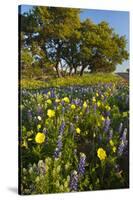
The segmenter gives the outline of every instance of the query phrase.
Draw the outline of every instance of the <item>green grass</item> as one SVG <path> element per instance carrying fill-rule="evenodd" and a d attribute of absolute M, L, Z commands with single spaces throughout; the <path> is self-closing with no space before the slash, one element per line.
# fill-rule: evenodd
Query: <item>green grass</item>
<path fill-rule="evenodd" d="M 73 86 L 80 85 L 80 86 L 96 84 L 101 83 L 105 83 L 114 82 L 114 83 L 123 81 L 123 79 L 116 75 L 109 73 L 96 73 L 98 74 L 93 74 L 85 75 L 81 77 L 77 76 L 71 76 L 60 78 L 51 79 L 46 82 L 46 81 L 35 80 L 29 79 L 22 79 L 20 82 L 21 88 L 24 89 L 42 89 L 48 87 L 68 86 Z"/>

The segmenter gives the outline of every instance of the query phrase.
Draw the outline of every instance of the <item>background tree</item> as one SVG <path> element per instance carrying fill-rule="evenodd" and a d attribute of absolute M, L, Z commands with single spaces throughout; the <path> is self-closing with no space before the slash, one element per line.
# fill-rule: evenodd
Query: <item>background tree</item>
<path fill-rule="evenodd" d="M 126 50 L 126 46 L 127 42 L 125 36 L 120 36 L 111 28 L 107 22 L 102 22 L 98 24 L 93 23 L 89 18 L 81 22 L 80 19 L 80 9 L 46 7 L 36 6 L 30 11 L 21 15 L 21 42 L 22 62 L 25 67 L 30 65 L 34 70 L 36 66 L 40 67 L 42 74 L 48 73 L 51 74 L 55 74 L 55 71 L 58 77 L 65 75 L 64 70 L 65 70 L 67 75 L 72 75 L 73 73 L 83 75 L 84 71 L 93 73 L 94 72 L 110 72 L 114 71 L 117 65 L 128 59 L 128 51 Z"/>
<path fill-rule="evenodd" d="M 37 41 L 40 48 L 40 49 L 44 51 L 46 56 L 49 61 L 53 64 L 59 78 L 61 75 L 59 68 L 59 65 L 61 61 L 61 53 L 63 46 L 65 42 L 74 32 L 80 25 L 80 21 L 79 16 L 80 10 L 78 9 L 65 8 L 41 7 L 35 7 L 32 12 L 28 15 L 26 21 L 26 25 L 29 21 L 30 16 L 31 17 L 33 29 L 31 32 L 31 28 L 30 26 L 26 33 L 28 42 L 32 40 L 33 41 Z M 32 35 L 30 34 L 32 31 Z"/>
<path fill-rule="evenodd" d="M 80 75 L 84 74 L 83 73 L 84 69 L 88 68 L 92 74 L 92 72 L 111 72 L 115 70 L 117 64 L 121 64 L 124 60 L 128 59 L 128 53 L 126 49 L 126 44 L 127 42 L 124 35 L 120 37 L 118 34 L 115 33 L 113 29 L 109 27 L 108 23 L 104 22 L 99 23 L 98 25 L 93 23 L 89 20 L 87 18 L 82 24 L 81 32 L 82 32 L 81 56 L 81 58 L 82 66 Z"/>

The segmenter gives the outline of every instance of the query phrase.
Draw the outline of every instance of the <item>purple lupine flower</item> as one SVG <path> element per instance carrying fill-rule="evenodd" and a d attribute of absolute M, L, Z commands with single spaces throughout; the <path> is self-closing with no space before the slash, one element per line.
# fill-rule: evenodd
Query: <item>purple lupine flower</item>
<path fill-rule="evenodd" d="M 108 132 L 110 125 L 110 119 L 108 117 L 105 121 L 104 130 L 106 132 Z"/>
<path fill-rule="evenodd" d="M 84 175 L 85 171 L 86 155 L 84 153 L 80 153 L 80 159 L 78 167 L 78 174 L 80 175 Z"/>
<path fill-rule="evenodd" d="M 58 158 L 60 154 L 60 151 L 57 147 L 54 152 L 54 158 Z"/>
<path fill-rule="evenodd" d="M 127 130 L 127 128 L 125 128 L 122 135 L 121 140 L 125 142 L 126 142 Z"/>
<path fill-rule="evenodd" d="M 43 132 L 46 136 L 48 134 L 48 130 L 44 127 L 43 130 Z M 47 143 L 49 139 L 48 138 L 47 136 L 46 138 L 46 143 Z"/>
<path fill-rule="evenodd" d="M 77 191 L 78 185 L 78 175 L 76 170 L 75 170 L 71 173 L 70 180 L 70 190 L 73 191 Z"/>
<path fill-rule="evenodd" d="M 65 127 L 65 123 L 66 122 L 62 121 L 61 126 L 59 128 L 59 135 L 62 135 L 64 131 Z"/>
<path fill-rule="evenodd" d="M 60 127 L 59 128 L 59 133 L 57 142 L 57 146 L 54 152 L 54 157 L 57 158 L 58 158 L 61 152 L 62 146 L 63 145 L 62 142 L 62 137 L 65 127 L 65 123 L 63 120 L 62 123 Z"/>
<path fill-rule="evenodd" d="M 98 139 L 98 143 L 101 143 L 102 139 L 102 135 L 100 134 L 99 133 Z"/>
<path fill-rule="evenodd" d="M 94 105 L 94 111 L 95 113 L 97 109 L 97 105 L 95 103 Z"/>
<path fill-rule="evenodd" d="M 57 143 L 57 147 L 54 152 L 54 157 L 57 158 L 59 157 L 62 147 L 63 143 L 62 145 L 62 136 L 60 134 L 58 137 Z"/>
<path fill-rule="evenodd" d="M 89 108 L 87 106 L 86 110 L 86 114 L 90 113 L 89 112 Z"/>
<path fill-rule="evenodd" d="M 123 142 L 121 142 L 118 148 L 118 154 L 120 157 L 123 153 L 124 149 L 125 146 Z"/>
<path fill-rule="evenodd" d="M 27 114 L 28 116 L 28 118 L 31 122 L 32 118 L 32 114 L 31 110 L 28 110 Z"/>
<path fill-rule="evenodd" d="M 50 93 L 50 98 L 55 98 L 55 94 L 53 88 Z"/>
<path fill-rule="evenodd" d="M 74 127 L 73 123 L 70 123 L 70 132 L 73 132 L 75 130 Z"/>
<path fill-rule="evenodd" d="M 75 102 L 73 102 L 77 105 L 80 105 L 80 99 L 75 99 Z"/>
<path fill-rule="evenodd" d="M 111 140 L 113 136 L 113 131 L 112 128 L 109 132 L 109 136 L 108 139 Z"/>
<path fill-rule="evenodd" d="M 110 116 L 110 111 L 106 111 L 106 115 L 109 116 Z"/>
<path fill-rule="evenodd" d="M 75 117 L 76 123 L 77 121 L 78 123 L 79 117 L 77 114 Z"/>
<path fill-rule="evenodd" d="M 48 132 L 46 128 L 43 128 L 43 133 L 45 134 L 49 133 Z"/>
<path fill-rule="evenodd" d="M 62 110 L 63 115 L 65 112 L 65 107 L 63 105 Z"/>
<path fill-rule="evenodd" d="M 120 123 L 119 130 L 118 129 L 119 134 L 121 134 L 123 126 L 123 123 Z"/>
<path fill-rule="evenodd" d="M 127 132 L 127 128 L 125 128 L 121 138 L 120 139 L 120 144 L 118 148 L 118 155 L 120 155 L 120 157 L 123 153 L 123 152 L 126 147 L 128 143 L 127 139 L 126 138 Z"/>
<path fill-rule="evenodd" d="M 62 106 L 66 105 L 65 104 L 64 100 L 62 100 L 61 103 Z"/>
<path fill-rule="evenodd" d="M 37 113 L 38 115 L 42 115 L 43 111 L 42 112 L 42 108 L 39 104 L 37 108 Z"/>

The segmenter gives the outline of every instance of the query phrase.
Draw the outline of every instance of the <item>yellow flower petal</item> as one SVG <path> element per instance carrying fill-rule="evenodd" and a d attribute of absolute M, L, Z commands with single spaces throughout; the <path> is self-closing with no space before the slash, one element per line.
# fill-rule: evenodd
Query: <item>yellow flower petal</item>
<path fill-rule="evenodd" d="M 107 156 L 106 152 L 103 148 L 99 148 L 97 151 L 97 155 L 100 160 L 105 160 Z"/>
<path fill-rule="evenodd" d="M 35 142 L 39 144 L 43 143 L 45 140 L 45 134 L 43 133 L 38 132 L 36 136 L 35 137 Z"/>
<path fill-rule="evenodd" d="M 48 117 L 51 118 L 55 116 L 55 111 L 50 109 L 48 109 L 47 114 Z"/>

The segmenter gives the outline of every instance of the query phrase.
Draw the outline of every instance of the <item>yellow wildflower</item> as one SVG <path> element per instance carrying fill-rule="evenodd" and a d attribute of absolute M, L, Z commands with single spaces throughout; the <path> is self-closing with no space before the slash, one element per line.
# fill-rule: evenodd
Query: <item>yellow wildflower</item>
<path fill-rule="evenodd" d="M 72 111 L 73 110 L 77 107 L 73 104 L 71 106 Z"/>
<path fill-rule="evenodd" d="M 86 100 L 85 102 L 84 100 L 83 107 L 84 108 L 88 107 L 87 106 Z"/>
<path fill-rule="evenodd" d="M 112 150 L 113 150 L 114 154 L 116 151 L 116 147 L 114 146 Z"/>
<path fill-rule="evenodd" d="M 81 113 L 80 111 L 80 115 L 83 115 L 82 111 Z"/>
<path fill-rule="evenodd" d="M 101 126 L 100 122 L 97 122 L 97 126 L 100 127 Z"/>
<path fill-rule="evenodd" d="M 69 103 L 70 101 L 68 97 L 64 97 L 63 100 L 65 103 Z"/>
<path fill-rule="evenodd" d="M 102 94 L 101 97 L 102 101 L 104 98 L 104 96 Z"/>
<path fill-rule="evenodd" d="M 109 142 L 112 147 L 114 146 L 114 143 L 111 139 Z"/>
<path fill-rule="evenodd" d="M 60 99 L 55 99 L 55 102 L 58 103 L 60 102 Z"/>
<path fill-rule="evenodd" d="M 109 105 L 106 105 L 105 107 L 107 111 L 110 111 L 111 109 Z"/>
<path fill-rule="evenodd" d="M 50 96 L 51 94 L 50 90 L 47 94 Z"/>
<path fill-rule="evenodd" d="M 97 151 L 97 155 L 100 160 L 105 160 L 107 156 L 106 152 L 103 148 L 99 148 Z"/>
<path fill-rule="evenodd" d="M 43 143 L 45 140 L 45 134 L 44 134 L 40 132 L 38 132 L 35 137 L 35 142 L 39 144 Z"/>
<path fill-rule="evenodd" d="M 49 104 L 52 104 L 52 102 L 49 98 L 46 102 Z"/>
<path fill-rule="evenodd" d="M 101 102 L 99 100 L 97 103 L 98 108 L 99 107 L 101 106 Z"/>
<path fill-rule="evenodd" d="M 55 116 L 55 111 L 50 109 L 48 109 L 47 114 L 49 118 L 51 118 Z"/>
<path fill-rule="evenodd" d="M 104 121 L 105 121 L 105 119 L 102 115 L 101 120 Z"/>
<path fill-rule="evenodd" d="M 99 95 L 97 92 L 96 94 L 97 98 Z"/>
<path fill-rule="evenodd" d="M 80 128 L 76 128 L 76 133 L 79 134 L 80 134 L 81 131 Z"/>
<path fill-rule="evenodd" d="M 109 94 L 110 93 L 106 92 L 104 93 L 107 98 L 109 95 Z"/>
<path fill-rule="evenodd" d="M 92 99 L 93 103 L 95 103 L 96 102 L 96 98 L 94 96 Z"/>
<path fill-rule="evenodd" d="M 41 128 L 41 124 L 38 124 L 37 127 L 37 129 L 40 129 Z"/>

